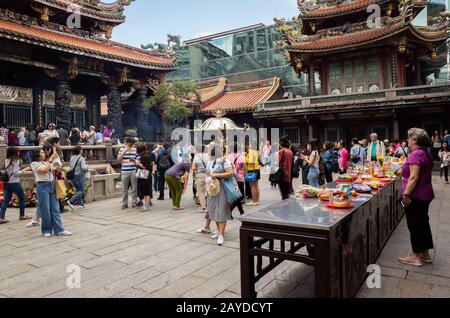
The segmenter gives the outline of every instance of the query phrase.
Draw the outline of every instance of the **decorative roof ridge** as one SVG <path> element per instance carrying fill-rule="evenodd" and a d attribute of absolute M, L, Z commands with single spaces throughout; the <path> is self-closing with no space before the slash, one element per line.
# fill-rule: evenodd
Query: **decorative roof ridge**
<path fill-rule="evenodd" d="M 336 0 L 335 2 L 336 4 L 332 6 L 311 5 L 311 1 L 305 0 L 297 0 L 299 9 L 301 13 L 300 17 L 305 19 L 341 15 L 352 13 L 366 9 L 368 5 L 375 4 L 381 4 L 386 3 L 392 0 L 354 0 L 349 2 L 345 2 L 342 0 Z"/>
<path fill-rule="evenodd" d="M 437 27 L 421 27 L 415 26 L 411 23 L 407 23 L 410 30 L 414 33 L 420 38 L 427 41 L 434 40 L 444 40 L 449 38 L 449 33 L 448 28 L 450 27 L 450 23 L 448 20 L 444 25 Z"/>
<path fill-rule="evenodd" d="M 225 92 L 231 92 L 247 90 L 256 89 L 267 87 L 275 85 L 278 79 L 278 77 L 273 77 L 269 78 L 260 80 L 241 83 L 233 84 L 228 84 L 225 89 Z"/>
<path fill-rule="evenodd" d="M 80 7 L 80 10 L 83 15 L 106 20 L 117 23 L 121 23 L 125 21 L 125 17 L 123 14 L 125 5 L 129 5 L 133 0 L 118 0 L 114 3 L 109 4 L 101 2 L 97 0 L 91 0 L 92 3 L 84 1 L 62 0 L 32 0 L 33 2 L 49 6 L 62 10 L 67 10 L 68 7 L 72 5 L 76 5 Z"/>
<path fill-rule="evenodd" d="M 201 96 L 201 99 L 202 103 L 207 103 L 217 99 L 221 97 L 224 93 L 226 87 L 228 83 L 227 79 L 223 77 L 217 79 L 205 81 L 203 83 L 201 82 L 197 84 L 197 89 L 205 89 L 213 87 L 215 88 L 211 91 Z"/>
<path fill-rule="evenodd" d="M 203 89 L 212 87 L 216 86 L 222 81 L 227 81 L 226 78 L 222 77 L 218 78 L 216 78 L 207 80 L 203 80 L 195 81 L 196 86 L 197 84 L 197 89 Z"/>
<path fill-rule="evenodd" d="M 358 30 L 350 33 L 344 33 L 334 34 L 330 35 L 327 31 L 331 29 L 324 30 L 321 32 L 313 35 L 300 38 L 299 41 L 291 40 L 290 44 L 293 45 L 300 43 L 312 42 L 336 38 L 340 38 L 353 35 L 360 34 L 367 32 L 374 32 L 374 33 L 383 29 L 391 28 L 396 29 L 401 26 L 406 24 L 405 23 L 402 16 L 397 17 L 389 19 L 389 22 L 386 21 L 385 25 L 380 28 L 370 28 L 362 30 Z"/>

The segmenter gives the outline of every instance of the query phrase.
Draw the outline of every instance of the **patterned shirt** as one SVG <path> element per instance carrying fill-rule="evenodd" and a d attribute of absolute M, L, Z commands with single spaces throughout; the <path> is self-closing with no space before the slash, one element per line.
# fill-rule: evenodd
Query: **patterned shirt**
<path fill-rule="evenodd" d="M 137 152 L 135 147 L 132 148 L 132 149 L 125 154 L 124 154 L 122 162 L 122 172 L 136 172 L 136 165 L 135 161 L 137 158 Z M 126 148 L 127 147 L 122 147 L 119 152 L 118 157 L 121 157 L 124 152 Z"/>

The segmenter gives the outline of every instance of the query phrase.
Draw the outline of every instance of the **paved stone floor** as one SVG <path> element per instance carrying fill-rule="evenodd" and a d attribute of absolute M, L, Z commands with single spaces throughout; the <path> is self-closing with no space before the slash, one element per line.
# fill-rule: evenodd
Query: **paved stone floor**
<path fill-rule="evenodd" d="M 190 194 L 184 196 L 183 201 L 188 210 L 181 212 L 172 212 L 169 201 L 156 201 L 152 211 L 144 213 L 131 209 L 124 211 L 120 210 L 120 199 L 113 199 L 92 203 L 84 210 L 63 215 L 66 228 L 75 234 L 71 237 L 54 237 L 47 239 L 42 238 L 38 228 L 24 228 L 25 224 L 17 221 L 17 210 L 8 210 L 7 216 L 12 222 L 0 228 L 0 297 L 204 297 L 234 298 L 240 296 L 239 259 L 239 220 L 233 220 L 228 226 L 225 246 L 219 247 L 207 236 L 196 234 L 195 230 L 203 224 L 203 215 L 197 211 Z M 420 269 L 408 268 L 396 263 L 397 256 L 408 251 L 408 234 L 404 223 L 397 229 L 378 262 L 383 268 L 382 290 L 369 290 L 363 287 L 358 297 L 433 297 L 450 296 L 450 212 L 450 186 L 444 190 L 436 178 L 438 200 L 432 206 L 432 223 L 436 241 L 435 264 Z M 257 283 L 257 289 L 260 297 L 310 297 L 314 296 L 312 267 L 286 262 Z M 68 277 L 67 266 L 73 264 L 81 266 L 81 289 L 68 289 L 65 284 Z M 264 182 L 261 187 L 262 202 L 267 204 L 279 200 L 279 190 L 273 190 Z"/>

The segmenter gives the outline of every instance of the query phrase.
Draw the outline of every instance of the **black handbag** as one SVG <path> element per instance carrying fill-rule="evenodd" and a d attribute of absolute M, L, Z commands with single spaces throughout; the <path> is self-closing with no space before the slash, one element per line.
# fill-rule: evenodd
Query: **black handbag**
<path fill-rule="evenodd" d="M 0 181 L 2 181 L 4 183 L 8 183 L 12 175 L 13 174 L 8 174 L 7 170 L 11 165 L 12 161 L 11 159 L 7 168 L 5 162 L 4 163 L 4 168 L 1 172 L 0 170 Z"/>
<path fill-rule="evenodd" d="M 77 166 L 79 161 L 81 158 L 81 156 L 80 156 L 77 161 L 74 167 L 74 169 L 73 169 L 68 172 L 67 171 L 66 178 L 69 180 L 73 180 L 75 177 L 75 170 Z"/>
<path fill-rule="evenodd" d="M 282 179 L 284 174 L 284 170 L 282 169 L 281 165 L 280 165 L 277 170 L 277 171 L 271 174 L 270 173 L 269 180 L 272 183 L 281 183 L 279 182 L 283 180 Z M 280 158 L 284 158 L 284 152 L 283 150 L 283 156 Z M 279 160 L 280 164 L 282 163 L 282 160 Z"/>

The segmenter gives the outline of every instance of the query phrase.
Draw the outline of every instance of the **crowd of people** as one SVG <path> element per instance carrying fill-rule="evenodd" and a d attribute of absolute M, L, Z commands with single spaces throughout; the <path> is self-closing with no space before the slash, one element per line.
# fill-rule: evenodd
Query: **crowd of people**
<path fill-rule="evenodd" d="M 268 168 L 272 188 L 278 187 L 283 201 L 293 194 L 293 180 L 301 177 L 302 183 L 316 187 L 333 181 L 337 174 L 345 174 L 350 166 L 361 165 L 369 161 L 379 161 L 380 157 L 392 156 L 406 159 L 404 171 L 404 203 L 413 245 L 413 254 L 399 260 L 404 263 L 417 264 L 427 262 L 432 244 L 431 233 L 427 226 L 428 208 L 432 198 L 431 172 L 434 164 L 433 154 L 441 161 L 441 175 L 448 185 L 449 146 L 450 136 L 447 132 L 444 137 L 434 136 L 431 140 L 423 129 L 409 130 L 408 140 L 396 141 L 380 140 L 376 133 L 372 133 L 369 140 L 353 138 L 349 148 L 344 140 L 320 142 L 315 138 L 303 148 L 290 142 L 287 136 L 281 138 L 274 146 L 268 141 L 258 149 L 257 145 L 247 142 L 243 145 L 235 143 L 226 146 L 213 140 L 209 144 L 192 146 L 167 142 L 162 144 L 139 143 L 135 138 L 128 138 L 118 152 L 117 159 L 121 164 L 122 200 L 122 209 L 137 208 L 144 212 L 151 210 L 154 193 L 158 195 L 158 200 L 165 200 L 166 184 L 174 212 L 186 209 L 181 204 L 183 195 L 187 192 L 190 174 L 192 174 L 194 199 L 200 213 L 204 214 L 204 224 L 196 233 L 210 235 L 220 245 L 224 245 L 227 222 L 233 219 L 232 212 L 236 207 L 241 215 L 245 213 L 244 206 L 254 207 L 260 205 L 260 194 L 259 183 L 263 174 L 262 169 Z M 83 133 L 74 127 L 69 134 L 50 123 L 45 131 L 39 132 L 30 126 L 20 137 L 22 142 L 42 145 L 42 150 L 27 155 L 32 161 L 30 169 L 21 170 L 21 160 L 17 148 L 9 148 L 2 172 L 5 199 L 0 209 L 0 224 L 6 224 L 5 213 L 13 194 L 18 195 L 20 210 L 20 220 L 31 220 L 28 226 L 41 225 L 42 235 L 46 237 L 53 235 L 72 235 L 64 228 L 60 215 L 65 209 L 65 204 L 71 209 L 84 207 L 84 185 L 88 168 L 89 153 L 84 154 L 80 144 L 95 144 L 113 141 L 115 131 L 110 124 L 102 128 L 103 132 L 98 134 L 94 125 Z M 37 187 L 38 208 L 34 219 L 25 214 L 25 198 L 18 176 L 27 170 L 34 171 Z M 70 179 L 76 189 L 76 193 L 69 201 L 58 195 L 58 180 Z M 69 159 L 70 171 L 65 177 L 62 172 L 61 145 L 76 145 Z M 0 127 L 0 135 L 9 143 L 14 141 L 14 136 Z M 211 231 L 211 223 L 216 223 L 217 230 Z M 128 198 L 131 191 L 131 204 Z"/>
<path fill-rule="evenodd" d="M 59 138 L 59 145 L 64 146 L 91 145 L 97 145 L 106 143 L 119 144 L 118 136 L 115 136 L 115 130 L 112 124 L 102 125 L 98 128 L 93 125 L 88 126 L 83 129 L 74 126 L 68 131 L 63 128 L 52 123 L 48 123 L 46 127 L 37 127 L 34 125 L 29 125 L 18 130 L 11 128 L 5 128 L 5 124 L 0 124 L 0 142 L 9 146 L 43 146 L 46 141 L 52 138 Z M 32 151 L 27 151 L 20 155 L 25 163 L 31 163 L 32 159 Z M 87 154 L 92 160 L 92 152 Z M 64 152 L 64 159 L 69 159 Z"/>

